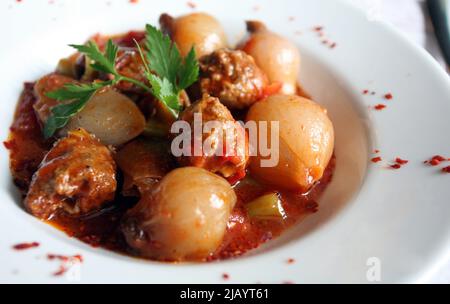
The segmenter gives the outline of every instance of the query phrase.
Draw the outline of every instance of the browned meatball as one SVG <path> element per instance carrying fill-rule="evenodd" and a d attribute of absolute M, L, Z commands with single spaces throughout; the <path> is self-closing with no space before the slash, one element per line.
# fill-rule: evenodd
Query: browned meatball
<path fill-rule="evenodd" d="M 141 57 L 137 49 L 138 48 L 121 47 L 118 52 L 116 63 L 116 68 L 119 74 L 126 77 L 137 80 L 143 83 L 148 83 L 147 79 L 145 75 L 145 68 Z M 142 89 L 131 83 L 122 81 L 115 85 L 120 90 L 124 91 L 141 92 Z"/>
<path fill-rule="evenodd" d="M 49 74 L 39 79 L 36 83 L 34 87 L 34 93 L 37 99 L 36 103 L 33 106 L 38 117 L 41 123 L 45 123 L 50 114 L 50 109 L 59 103 L 59 102 L 46 96 L 46 94 L 52 91 L 62 88 L 65 84 L 69 83 L 73 83 L 76 81 L 73 79 L 62 75 L 56 74 Z"/>
<path fill-rule="evenodd" d="M 25 205 L 28 211 L 37 217 L 43 219 L 50 219 L 59 211 L 72 215 L 82 215 L 101 208 L 104 203 L 113 200 L 116 188 L 115 165 L 110 151 L 95 138 L 82 129 L 69 132 L 68 136 L 58 141 L 48 153 L 35 173 L 25 201 Z"/>
<path fill-rule="evenodd" d="M 172 157 L 169 152 L 169 147 L 166 141 L 150 141 L 147 139 L 137 139 L 130 142 L 117 152 L 115 159 L 119 168 L 121 169 L 124 175 L 124 182 L 122 192 L 125 196 L 137 196 L 151 190 L 155 184 L 161 180 L 174 166 Z"/>
<path fill-rule="evenodd" d="M 214 121 L 220 127 L 214 128 L 208 132 L 203 132 L 202 141 L 202 146 L 209 146 L 211 151 L 202 150 L 201 155 L 183 156 L 178 158 L 180 164 L 184 166 L 191 166 L 203 168 L 212 172 L 221 174 L 231 182 L 241 179 L 245 176 L 245 169 L 248 159 L 248 137 L 242 125 L 235 121 L 229 110 L 217 98 L 205 95 L 199 100 L 183 111 L 180 115 L 180 119 L 188 122 L 191 126 L 191 130 L 194 130 L 194 114 L 201 114 L 203 127 L 208 122 Z M 190 150 L 194 153 L 194 136 L 191 136 L 191 145 Z"/>
<path fill-rule="evenodd" d="M 206 93 L 219 98 L 221 102 L 231 109 L 243 109 L 250 106 L 262 97 L 264 88 L 269 84 L 266 76 L 255 63 L 252 57 L 244 52 L 239 50 L 220 49 L 200 59 L 200 89 L 202 93 Z"/>

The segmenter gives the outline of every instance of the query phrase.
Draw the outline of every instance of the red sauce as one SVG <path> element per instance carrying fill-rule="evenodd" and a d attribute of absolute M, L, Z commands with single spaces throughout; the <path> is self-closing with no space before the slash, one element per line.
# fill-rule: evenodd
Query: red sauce
<path fill-rule="evenodd" d="M 33 83 L 26 83 L 24 86 L 24 91 L 17 106 L 13 123 L 10 129 L 10 138 L 4 143 L 10 152 L 10 165 L 14 182 L 23 192 L 27 191 L 32 176 L 36 170 L 47 152 L 51 146 L 51 142 L 45 141 L 42 136 L 41 132 L 41 128 L 37 120 L 33 107 L 35 100 L 33 93 Z"/>
<path fill-rule="evenodd" d="M 259 246 L 269 240 L 276 237 L 307 215 L 318 211 L 318 199 L 331 180 L 335 165 L 335 158 L 333 157 L 325 171 L 323 178 L 306 194 L 296 193 L 273 188 L 256 182 L 249 176 L 234 186 L 238 200 L 230 218 L 225 236 L 222 244 L 216 253 L 207 260 L 214 260 L 235 257 Z M 52 144 L 43 140 L 39 125 L 34 113 L 33 106 L 35 101 L 32 84 L 26 84 L 23 95 L 19 101 L 9 139 L 4 145 L 10 150 L 10 161 L 12 174 L 15 182 L 25 196 L 32 176 Z M 99 212 L 77 218 L 71 217 L 64 214 L 56 214 L 49 224 L 82 241 L 94 247 L 101 247 L 125 254 L 136 255 L 128 247 L 119 228 L 121 219 L 125 212 L 136 204 L 138 199 L 123 197 L 118 191 L 115 201 L 109 204 Z M 245 204 L 268 192 L 278 192 L 287 216 L 286 220 L 257 220 L 249 217 L 245 208 Z M 48 255 L 48 260 L 73 260 L 74 257 L 66 257 L 58 255 Z M 66 265 L 62 265 L 54 275 L 63 275 L 67 270 Z M 79 262 L 83 261 L 80 257 Z"/>

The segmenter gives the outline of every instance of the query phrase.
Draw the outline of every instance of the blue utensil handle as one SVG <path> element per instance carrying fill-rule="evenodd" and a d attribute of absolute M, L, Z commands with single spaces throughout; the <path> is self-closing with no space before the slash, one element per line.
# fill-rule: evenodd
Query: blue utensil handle
<path fill-rule="evenodd" d="M 442 51 L 448 67 L 450 67 L 450 0 L 427 0 L 427 5 L 429 12 L 435 31 L 436 36 Z"/>

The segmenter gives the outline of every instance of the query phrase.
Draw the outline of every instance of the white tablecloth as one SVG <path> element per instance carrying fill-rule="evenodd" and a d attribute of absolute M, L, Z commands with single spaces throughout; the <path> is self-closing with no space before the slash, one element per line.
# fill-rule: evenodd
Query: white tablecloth
<path fill-rule="evenodd" d="M 428 16 L 424 1 L 422 0 L 347 0 L 367 11 L 370 18 L 377 19 L 382 19 L 390 23 L 402 31 L 415 43 L 423 47 L 445 68 L 445 62 L 433 32 L 433 28 Z M 426 283 L 450 283 L 450 257 L 449 260 L 441 266 L 439 270 L 428 279 Z"/>

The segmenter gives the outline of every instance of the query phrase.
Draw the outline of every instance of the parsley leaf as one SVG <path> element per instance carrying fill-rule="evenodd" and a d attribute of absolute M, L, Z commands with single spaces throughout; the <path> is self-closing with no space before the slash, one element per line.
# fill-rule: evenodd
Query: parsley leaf
<path fill-rule="evenodd" d="M 115 63 L 118 51 L 118 47 L 110 39 L 107 43 L 104 55 L 100 50 L 98 46 L 94 41 L 90 41 L 85 45 L 70 45 L 81 53 L 86 55 L 88 59 L 92 61 L 91 66 L 95 70 L 114 75 L 113 81 L 97 82 L 89 84 L 69 84 L 58 90 L 50 92 L 46 94 L 49 98 L 55 99 L 59 101 L 71 101 L 68 103 L 62 103 L 52 108 L 50 116 L 45 123 L 43 132 L 46 139 L 54 135 L 57 129 L 64 127 L 72 117 L 83 109 L 85 105 L 96 92 L 103 87 L 117 83 L 122 80 L 131 82 L 142 87 L 149 92 L 151 90 L 146 85 L 136 80 L 121 76 L 117 71 L 115 67 Z"/>
<path fill-rule="evenodd" d="M 184 64 L 179 67 L 178 74 L 178 91 L 184 90 L 191 85 L 198 79 L 199 71 L 199 65 L 197 59 L 196 61 L 196 56 L 195 49 L 193 47 L 190 51 L 184 60 Z"/>
<path fill-rule="evenodd" d="M 116 70 L 115 65 L 115 61 L 117 56 L 118 48 L 110 39 L 107 43 L 105 54 L 102 54 L 97 45 L 94 41 L 90 41 L 85 45 L 69 45 L 76 49 L 81 53 L 85 54 L 88 58 L 94 62 L 90 64 L 92 68 L 98 71 L 112 74 L 116 76 L 120 76 Z"/>
<path fill-rule="evenodd" d="M 180 92 L 191 85 L 198 79 L 199 69 L 198 63 L 196 56 L 195 49 L 192 47 L 186 58 L 182 58 L 179 51 L 168 36 L 164 34 L 155 27 L 151 25 L 146 25 L 146 54 L 149 64 L 146 68 L 147 70 L 147 78 L 152 86 L 153 94 L 164 103 L 172 110 L 180 111 L 181 107 L 179 100 L 179 96 Z M 142 57 L 142 50 L 138 47 Z M 142 59 L 145 63 L 145 58 Z"/>
<path fill-rule="evenodd" d="M 155 27 L 151 25 L 146 25 L 146 42 L 145 44 L 147 52 L 147 56 L 151 70 L 155 72 L 159 77 L 168 79 L 172 84 L 176 82 L 177 76 L 177 70 L 181 63 L 181 56 L 177 48 L 173 44 L 169 36 L 165 35 Z"/>
<path fill-rule="evenodd" d="M 83 109 L 85 105 L 96 92 L 99 89 L 107 85 L 111 84 L 111 82 L 102 82 L 104 83 L 80 84 L 66 84 L 63 88 L 47 93 L 48 97 L 61 101 L 73 100 L 71 101 L 73 102 L 60 104 L 51 108 L 51 114 L 44 125 L 43 134 L 46 139 L 50 138 L 57 130 L 63 127 L 67 124 L 71 117 L 75 115 Z"/>
<path fill-rule="evenodd" d="M 166 78 L 162 79 L 151 73 L 146 75 L 151 85 L 152 89 L 152 94 L 159 100 L 163 101 L 163 103 L 167 105 L 169 110 L 177 117 L 177 112 L 181 110 L 181 106 L 179 102 L 178 94 L 175 91 L 172 85 Z"/>
<path fill-rule="evenodd" d="M 139 44 L 135 41 L 144 65 L 146 77 L 151 86 L 134 79 L 120 75 L 116 68 L 116 60 L 119 47 L 110 39 L 107 43 L 104 54 L 101 52 L 98 46 L 94 41 L 90 41 L 85 45 L 70 45 L 92 61 L 90 65 L 94 70 L 112 75 L 112 81 L 96 82 L 89 84 L 68 84 L 58 90 L 47 93 L 48 97 L 63 102 L 51 109 L 51 114 L 45 124 L 44 129 L 44 137 L 49 138 L 59 129 L 65 126 L 71 118 L 83 109 L 86 104 L 98 90 L 106 86 L 116 84 L 121 81 L 126 81 L 136 85 L 151 93 L 167 107 L 172 114 L 176 117 L 181 109 L 179 98 L 180 92 L 190 86 L 198 79 L 199 67 L 194 48 L 192 48 L 186 58 L 182 58 L 178 50 L 169 37 L 151 25 L 146 25 L 146 46 L 147 52 L 144 54 Z"/>

